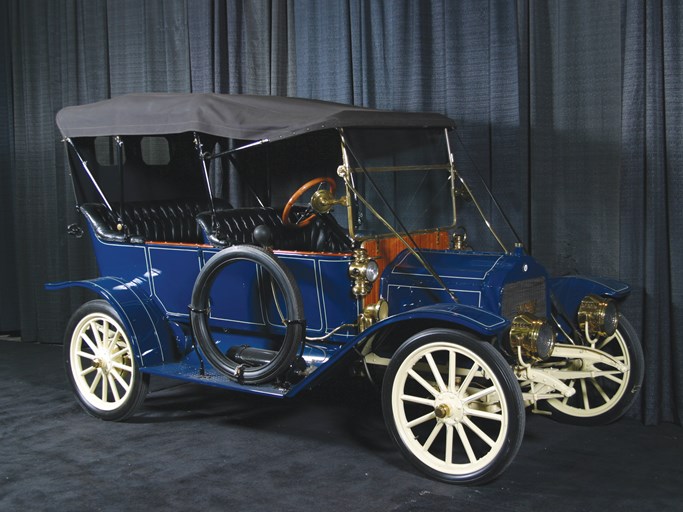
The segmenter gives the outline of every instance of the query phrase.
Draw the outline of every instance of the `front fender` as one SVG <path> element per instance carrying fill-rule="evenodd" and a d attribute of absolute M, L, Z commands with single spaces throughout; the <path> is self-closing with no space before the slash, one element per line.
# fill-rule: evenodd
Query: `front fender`
<path fill-rule="evenodd" d="M 630 291 L 630 286 L 625 283 L 619 281 L 606 278 L 591 278 L 580 276 L 563 276 L 549 279 L 549 284 L 552 294 L 566 313 L 571 318 L 575 318 L 581 301 L 586 295 L 591 294 L 612 298 L 616 300 L 620 300 L 627 296 Z"/>
<path fill-rule="evenodd" d="M 374 333 L 391 325 L 403 322 L 409 322 L 419 320 L 429 320 L 443 324 L 451 324 L 456 328 L 464 328 L 478 333 L 486 337 L 495 336 L 507 328 L 510 322 L 505 318 L 483 309 L 458 303 L 448 304 L 441 303 L 417 308 L 394 315 L 373 325 L 362 333 L 362 338 L 366 338 Z"/>
<path fill-rule="evenodd" d="M 92 280 L 72 281 L 46 284 L 45 289 L 50 290 L 57 290 L 75 287 L 85 288 L 93 291 L 109 303 L 118 313 L 136 351 L 136 357 L 141 368 L 160 364 L 169 359 L 172 353 L 170 336 L 164 316 L 156 305 L 147 297 L 142 297 L 136 293 L 130 284 L 118 279 L 110 277 L 103 277 Z"/>
<path fill-rule="evenodd" d="M 410 324 L 415 324 L 419 322 L 428 323 L 428 327 L 433 327 L 434 325 L 447 326 L 457 329 L 465 328 L 480 334 L 485 337 L 495 336 L 508 327 L 509 321 L 504 318 L 482 309 L 457 303 L 440 303 L 417 308 L 394 315 L 373 325 L 365 330 L 352 340 L 335 352 L 333 357 L 306 379 L 293 387 L 287 396 L 293 396 L 310 385 L 330 368 L 334 366 L 351 352 L 374 335 L 388 328 L 402 324 L 406 325 L 406 330 L 410 330 Z"/>

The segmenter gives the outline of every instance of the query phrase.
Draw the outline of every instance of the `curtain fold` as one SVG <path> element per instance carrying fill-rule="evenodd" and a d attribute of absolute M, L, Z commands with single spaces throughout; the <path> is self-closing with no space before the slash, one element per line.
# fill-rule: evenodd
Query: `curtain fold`
<path fill-rule="evenodd" d="M 15 168 L 14 147 L 14 129 L 12 67 L 10 19 L 10 13 L 9 4 L 3 3 L 0 9 L 0 120 L 4 120 L 0 126 L 0 176 L 2 176 L 2 186 L 0 186 L 0 230 L 3 234 L 3 250 L 0 250 L 0 333 L 20 331 L 20 310 L 17 300 L 19 293 L 19 285 L 15 271 L 16 265 L 16 255 L 13 249 L 15 236 L 14 207 L 15 203 L 12 186 L 14 173 L 10 171 Z"/>
<path fill-rule="evenodd" d="M 0 224 L 5 250 L 0 252 L 0 331 L 20 329 L 26 341 L 60 342 L 68 315 L 83 298 L 81 292 L 46 293 L 43 282 L 92 277 L 96 272 L 88 241 L 67 238 L 64 226 L 77 220 L 54 115 L 62 106 L 90 102 L 133 91 L 217 92 L 300 96 L 402 110 L 442 111 L 456 120 L 458 131 L 452 142 L 458 168 L 466 176 L 478 173 L 499 199 L 525 244 L 554 273 L 576 272 L 618 277 L 634 286 L 623 310 L 643 339 L 647 368 L 641 407 L 633 412 L 647 422 L 680 421 L 683 408 L 683 352 L 677 342 L 683 319 L 681 208 L 676 204 L 683 188 L 683 69 L 683 7 L 675 0 L 537 1 L 299 0 L 120 0 L 10 0 L 1 6 L 0 114 L 5 122 L 0 128 Z M 230 174 L 227 186 L 216 173 L 215 183 L 237 205 L 241 199 L 238 179 Z M 494 205 L 485 204 L 486 212 L 499 224 Z"/>
<path fill-rule="evenodd" d="M 624 308 L 634 320 L 644 347 L 646 369 L 642 395 L 643 417 L 646 423 L 653 424 L 662 421 L 674 421 L 680 424 L 683 411 L 683 350 L 678 340 L 683 320 L 683 295 L 681 262 L 683 254 L 683 214 L 677 204 L 683 187 L 683 152 L 680 147 L 683 124 L 681 102 L 683 69 L 680 25 L 683 21 L 683 10 L 677 1 L 626 1 L 622 7 L 623 92 L 620 193 L 621 197 L 620 222 L 623 238 L 620 260 L 622 265 L 621 277 L 631 283 L 634 289 Z"/>
<path fill-rule="evenodd" d="M 67 218 L 73 219 L 73 200 L 67 192 L 70 188 L 64 166 L 63 151 L 54 127 L 54 116 L 70 90 L 70 84 L 62 84 L 62 79 L 69 73 L 63 72 L 62 67 L 69 59 L 63 59 L 65 30 L 53 30 L 57 22 L 67 25 L 72 22 L 73 10 L 68 9 L 66 3 L 48 3 L 28 1 L 13 3 L 10 7 L 13 108 L 14 162 L 9 178 L 14 204 L 14 241 L 10 246 L 15 252 L 16 268 L 2 270 L 15 272 L 19 290 L 15 299 L 20 309 L 20 326 L 23 339 L 36 340 L 47 339 L 62 340 L 55 328 L 69 312 L 68 300 L 51 298 L 42 288 L 42 283 L 52 279 L 65 278 L 73 267 L 72 251 L 68 240 L 63 236 Z"/>

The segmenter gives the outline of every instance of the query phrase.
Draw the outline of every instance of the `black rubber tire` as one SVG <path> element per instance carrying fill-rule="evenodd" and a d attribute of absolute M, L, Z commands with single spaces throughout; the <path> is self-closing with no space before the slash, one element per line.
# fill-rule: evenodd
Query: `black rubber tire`
<path fill-rule="evenodd" d="M 87 413 L 102 420 L 115 421 L 123 421 L 132 415 L 142 404 L 148 392 L 149 376 L 140 372 L 134 353 L 135 348 L 130 340 L 130 335 L 124 330 L 122 321 L 112 306 L 106 300 L 93 300 L 82 305 L 72 316 L 67 326 L 63 348 L 66 373 L 78 403 Z M 101 325 L 107 336 L 112 335 L 108 343 L 104 343 L 102 333 L 93 331 L 95 325 Z M 98 380 L 92 389 L 94 379 Z M 106 388 L 102 381 L 107 381 Z M 125 382 L 128 388 L 122 387 Z"/>
<path fill-rule="evenodd" d="M 525 427 L 525 414 L 520 387 L 511 369 L 503 357 L 493 346 L 466 333 L 450 329 L 436 328 L 420 332 L 403 343 L 392 357 L 383 382 L 382 395 L 383 413 L 389 433 L 407 459 L 430 477 L 449 483 L 481 484 L 496 478 L 511 464 L 521 445 Z M 486 405 L 478 399 L 468 402 L 466 397 L 474 395 L 461 387 L 468 379 L 462 379 L 463 372 L 477 375 L 467 385 L 468 391 L 480 385 L 486 389 L 495 388 L 487 394 L 494 402 Z M 428 365 L 427 352 L 431 356 L 448 390 L 441 390 L 432 367 Z M 432 389 L 436 394 L 429 392 L 409 371 L 434 381 Z M 460 377 L 451 377 L 450 352 L 455 354 L 455 365 L 460 371 Z M 492 445 L 484 442 L 482 437 L 471 428 L 472 423 L 489 437 Z M 458 429 L 464 432 L 473 456 L 464 455 L 467 450 Z M 441 403 L 447 412 L 446 418 L 438 419 L 435 414 Z M 477 409 L 487 409 L 496 419 L 479 417 Z M 485 372 L 468 372 L 476 361 Z M 450 435 L 452 448 L 450 458 L 447 450 Z M 502 399 L 496 403 L 494 392 Z M 415 403 L 414 399 L 433 403 Z M 445 375 L 440 370 L 445 367 L 447 371 Z M 416 419 L 418 424 L 410 426 Z"/>
<path fill-rule="evenodd" d="M 305 326 L 303 304 L 299 288 L 290 271 L 275 255 L 259 247 L 248 245 L 240 245 L 227 248 L 214 255 L 201 270 L 194 284 L 191 305 L 191 320 L 193 333 L 202 353 L 213 367 L 231 379 L 242 383 L 259 384 L 274 380 L 289 369 L 296 355 L 305 334 Z M 237 261 L 253 261 L 269 274 L 284 296 L 286 311 L 287 326 L 281 346 L 272 360 L 264 365 L 252 367 L 239 364 L 231 359 L 215 345 L 209 324 L 209 301 L 213 284 L 220 272 Z"/>
<path fill-rule="evenodd" d="M 626 351 L 630 368 L 628 372 L 627 380 L 622 390 L 620 385 L 615 388 L 614 382 L 604 377 L 598 377 L 594 380 L 601 388 L 602 392 L 613 398 L 617 393 L 621 393 L 620 397 L 607 407 L 607 403 L 593 383 L 585 385 L 589 404 L 598 404 L 595 408 L 586 409 L 580 383 L 574 382 L 577 392 L 574 396 L 567 399 L 567 404 L 563 405 L 562 400 L 557 399 L 540 402 L 539 407 L 552 413 L 551 418 L 562 423 L 577 425 L 592 426 L 608 424 L 621 418 L 630 408 L 637 397 L 644 377 L 644 358 L 642 348 L 637 334 L 626 318 L 620 314 L 617 330 Z M 606 351 L 614 356 L 620 356 L 622 347 L 616 338 L 605 347 Z"/>

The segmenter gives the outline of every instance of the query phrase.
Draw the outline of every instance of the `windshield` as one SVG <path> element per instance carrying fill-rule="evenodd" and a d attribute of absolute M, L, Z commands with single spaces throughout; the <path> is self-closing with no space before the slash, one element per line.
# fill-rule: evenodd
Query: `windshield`
<path fill-rule="evenodd" d="M 396 231 L 413 233 L 437 229 L 447 229 L 462 236 L 462 248 L 487 251 L 504 249 L 509 252 L 518 240 L 490 192 L 487 185 L 477 172 L 467 168 L 465 173 L 451 169 L 449 158 L 449 146 L 444 129 L 385 129 L 346 129 L 345 134 L 348 146 L 349 160 L 354 187 L 366 201 L 359 199 L 353 213 L 355 233 L 362 238 L 386 234 L 390 231 L 378 217 L 384 218 Z"/>
<path fill-rule="evenodd" d="M 354 186 L 374 210 L 397 230 L 412 232 L 452 226 L 454 220 L 448 154 L 444 130 L 440 129 L 349 129 L 345 131 L 349 149 Z M 387 228 L 371 211 L 369 206 L 359 200 L 354 216 L 356 233 L 361 236 L 373 236 L 389 232 Z"/>

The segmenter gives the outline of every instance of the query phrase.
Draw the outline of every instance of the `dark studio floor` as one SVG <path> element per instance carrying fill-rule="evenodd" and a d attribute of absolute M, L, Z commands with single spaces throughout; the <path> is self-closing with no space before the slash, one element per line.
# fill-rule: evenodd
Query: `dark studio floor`
<path fill-rule="evenodd" d="M 194 385 L 177 385 L 151 392 L 142 411 L 126 423 L 103 422 L 85 415 L 72 398 L 61 364 L 61 346 L 0 341 L 0 377 L 2 381 L 0 432 L 0 511 L 81 511 L 160 510 L 301 511 L 305 510 L 402 511 L 452 510 L 475 511 L 683 511 L 683 429 L 669 424 L 648 428 L 629 418 L 601 428 L 581 428 L 558 424 L 542 417 L 528 415 L 524 443 L 514 463 L 502 477 L 486 486 L 462 487 L 433 482 L 412 469 L 390 442 L 382 420 L 377 397 L 364 386 L 332 383 L 292 400 L 262 399 Z"/>

